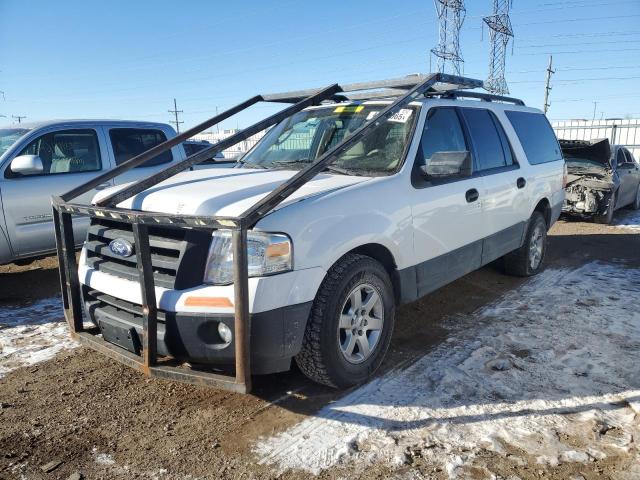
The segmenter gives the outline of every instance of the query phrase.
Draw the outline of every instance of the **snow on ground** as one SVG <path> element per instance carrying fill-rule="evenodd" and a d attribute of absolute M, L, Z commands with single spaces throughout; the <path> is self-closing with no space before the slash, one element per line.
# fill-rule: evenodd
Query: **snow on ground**
<path fill-rule="evenodd" d="M 254 448 L 261 464 L 272 464 L 281 471 L 291 468 L 317 473 L 335 465 L 357 465 L 361 469 L 374 462 L 401 464 L 416 453 L 447 471 L 449 478 L 467 478 L 468 468 L 482 448 L 503 455 L 519 448 L 541 464 L 555 465 L 561 462 L 584 462 L 616 453 L 639 455 L 634 439 L 640 438 L 640 371 L 637 360 L 640 343 L 640 270 L 602 263 L 591 263 L 575 270 L 548 270 L 506 295 L 502 300 L 470 315 L 446 319 L 450 334 L 446 342 L 404 370 L 389 373 L 365 385 L 323 409 L 314 416 L 273 437 L 260 440 Z"/>
<path fill-rule="evenodd" d="M 41 300 L 25 305 L 0 305 L 0 378 L 16 368 L 31 365 L 51 358 L 59 352 L 74 347 L 78 344 L 70 338 L 68 328 L 64 318 L 62 306 L 59 296 Z"/>
<path fill-rule="evenodd" d="M 640 231 L 640 210 L 618 210 L 615 215 L 613 224 L 617 227 L 626 229 L 635 230 L 636 232 Z"/>

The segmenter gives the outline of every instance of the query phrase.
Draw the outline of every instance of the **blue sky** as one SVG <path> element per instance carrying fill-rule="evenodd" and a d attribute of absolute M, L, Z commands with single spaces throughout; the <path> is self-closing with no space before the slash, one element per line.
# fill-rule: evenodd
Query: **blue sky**
<path fill-rule="evenodd" d="M 352 0 L 294 1 L 178 2 L 172 1 L 0 0 L 0 92 L 0 115 L 25 115 L 31 120 L 54 118 L 117 118 L 168 121 L 175 96 L 187 128 L 256 93 L 321 86 L 335 82 L 348 82 L 400 76 L 429 70 L 429 51 L 437 41 L 436 15 L 432 0 Z M 548 55 L 553 53 L 555 70 L 549 115 L 551 119 L 592 118 L 596 100 L 596 117 L 640 117 L 640 0 L 514 0 L 511 19 L 517 37 L 507 59 L 507 79 L 512 95 L 524 99 L 527 104 L 541 108 Z M 491 0 L 469 0 L 461 40 L 466 75 L 486 78 L 489 54 L 488 31 L 482 28 L 482 16 L 490 13 Z M 223 127 L 241 127 L 274 109 L 264 104 L 226 122 Z"/>

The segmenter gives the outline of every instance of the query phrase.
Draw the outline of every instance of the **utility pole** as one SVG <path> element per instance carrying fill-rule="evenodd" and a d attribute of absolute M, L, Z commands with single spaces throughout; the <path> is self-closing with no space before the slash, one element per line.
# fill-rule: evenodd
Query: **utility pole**
<path fill-rule="evenodd" d="M 16 119 L 19 124 L 20 124 L 22 119 L 27 118 L 26 116 L 22 115 L 12 115 L 12 118 Z"/>
<path fill-rule="evenodd" d="M 593 101 L 594 107 L 592 121 L 595 121 L 596 111 L 597 106 L 598 102 L 597 101 Z"/>
<path fill-rule="evenodd" d="M 175 120 L 170 123 L 174 123 L 176 128 L 176 133 L 180 133 L 179 129 L 179 125 L 185 122 L 179 121 L 178 116 L 179 113 L 183 113 L 183 111 L 177 109 L 177 103 L 175 97 L 174 100 L 174 109 L 172 110 L 168 110 L 169 113 L 173 113 L 175 116 Z"/>
<path fill-rule="evenodd" d="M 550 105 L 549 100 L 549 94 L 552 88 L 550 85 L 551 75 L 556 72 L 552 69 L 552 54 L 549 57 L 549 63 L 546 72 L 547 72 L 546 79 L 545 91 L 543 111 L 546 114 Z"/>

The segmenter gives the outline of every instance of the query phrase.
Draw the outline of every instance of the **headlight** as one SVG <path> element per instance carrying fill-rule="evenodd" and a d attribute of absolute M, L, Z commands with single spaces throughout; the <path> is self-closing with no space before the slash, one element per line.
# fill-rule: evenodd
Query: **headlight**
<path fill-rule="evenodd" d="M 248 259 L 248 271 L 249 277 L 258 277 L 292 270 L 292 246 L 291 241 L 287 235 L 249 231 L 247 235 Z M 216 285 L 229 284 L 233 282 L 233 254 L 231 236 L 231 230 L 220 230 L 213 233 L 211 244 L 204 276 L 204 282 Z"/>

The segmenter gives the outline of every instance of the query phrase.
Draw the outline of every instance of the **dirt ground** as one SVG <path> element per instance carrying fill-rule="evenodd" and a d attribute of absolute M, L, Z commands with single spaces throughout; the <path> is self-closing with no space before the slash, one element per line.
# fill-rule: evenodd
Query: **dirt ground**
<path fill-rule="evenodd" d="M 78 348 L 57 355 L 53 360 L 13 371 L 0 380 L 0 479 L 117 478 L 304 478 L 308 473 L 289 471 L 279 475 L 269 467 L 256 465 L 250 446 L 259 437 L 273 434 L 306 418 L 344 394 L 311 383 L 299 371 L 254 378 L 255 390 L 251 395 L 241 395 L 205 388 L 145 378 L 133 371 L 89 350 Z M 448 336 L 441 319 L 454 315 L 470 313 L 520 285 L 524 280 L 503 275 L 498 264 L 485 267 L 426 297 L 399 310 L 391 349 L 382 372 L 410 362 L 441 344 Z M 634 268 L 640 267 L 640 235 L 630 230 L 576 221 L 559 221 L 551 231 L 546 262 L 548 267 L 576 267 L 595 260 L 623 263 Z M 468 478 L 483 478 L 484 467 L 489 465 L 498 478 L 617 479 L 636 459 L 627 455 L 613 456 L 586 464 L 564 463 L 554 467 L 537 465 L 533 459 L 523 465 L 488 451 L 477 460 L 478 474 Z M 26 267 L 0 266 L 1 284 L 0 305 L 52 297 L 58 292 L 56 261 L 50 257 Z M 352 478 L 447 478 L 447 473 L 417 456 L 409 458 L 401 467 L 373 466 L 364 471 L 348 467 L 332 468 L 320 474 L 323 479 Z M 521 456 L 527 458 L 527 452 L 514 452 Z"/>

